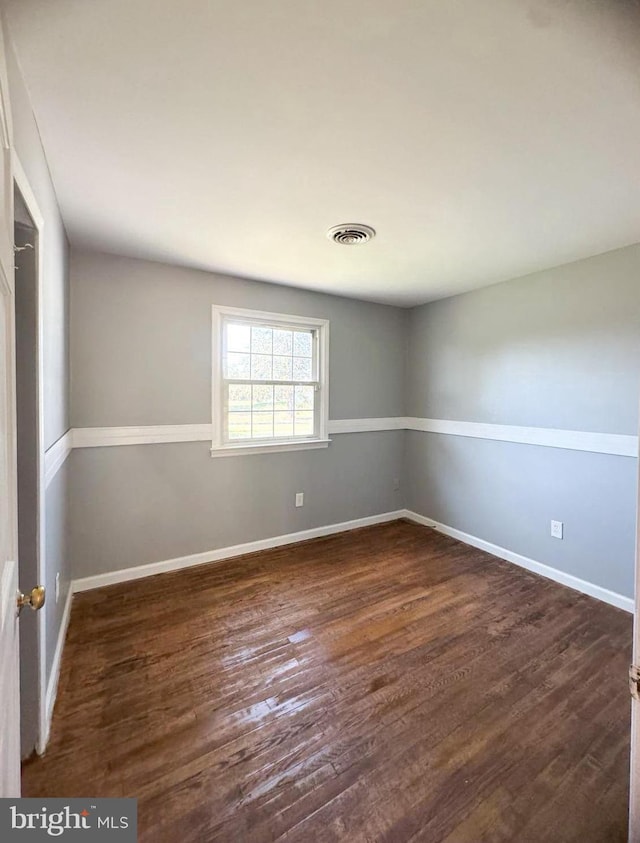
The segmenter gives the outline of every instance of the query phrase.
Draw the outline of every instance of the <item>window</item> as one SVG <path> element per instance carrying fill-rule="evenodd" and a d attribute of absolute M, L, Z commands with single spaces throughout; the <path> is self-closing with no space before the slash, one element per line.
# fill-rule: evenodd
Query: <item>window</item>
<path fill-rule="evenodd" d="M 328 356 L 329 324 L 326 320 L 213 306 L 213 429 L 212 456 L 328 446 Z"/>

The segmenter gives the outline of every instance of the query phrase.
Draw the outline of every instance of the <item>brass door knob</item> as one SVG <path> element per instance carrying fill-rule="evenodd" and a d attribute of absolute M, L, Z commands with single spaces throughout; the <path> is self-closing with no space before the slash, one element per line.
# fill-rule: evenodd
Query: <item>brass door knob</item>
<path fill-rule="evenodd" d="M 29 594 L 19 593 L 17 600 L 18 612 L 19 614 L 25 606 L 29 606 L 34 611 L 41 609 L 45 602 L 45 586 L 37 586 L 33 588 Z"/>

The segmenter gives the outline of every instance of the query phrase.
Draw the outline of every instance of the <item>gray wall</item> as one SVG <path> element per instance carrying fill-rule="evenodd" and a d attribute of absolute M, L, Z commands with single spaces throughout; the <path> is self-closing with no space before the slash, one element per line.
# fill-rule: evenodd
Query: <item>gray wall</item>
<path fill-rule="evenodd" d="M 637 435 L 640 388 L 640 244 L 577 262 L 422 306 L 410 311 L 410 341 L 407 374 L 407 411 L 411 416 Z"/>
<path fill-rule="evenodd" d="M 71 267 L 72 301 L 72 413 L 73 427 L 211 423 L 211 304 L 228 305 L 330 319 L 330 419 L 404 415 L 405 310 L 152 262 L 109 255 L 73 251 Z"/>
<path fill-rule="evenodd" d="M 427 305 L 410 311 L 407 377 L 407 411 L 410 416 L 637 435 L 640 388 L 640 246 L 634 246 Z M 636 459 L 414 432 L 407 434 L 405 474 L 408 507 L 428 517 L 627 596 L 633 596 Z M 549 537 L 551 518 L 565 522 L 565 538 L 561 541 Z"/>
<path fill-rule="evenodd" d="M 69 313 L 68 244 L 53 185 L 26 89 L 9 39 L 5 37 L 5 45 L 13 122 L 14 146 L 44 219 L 44 231 L 40 243 L 44 258 L 42 311 L 43 315 L 44 397 L 43 404 L 45 449 L 55 443 L 69 428 L 70 410 L 69 383 Z M 53 483 L 46 492 L 46 583 L 48 594 L 44 609 L 46 629 L 46 675 L 48 681 L 66 597 L 71 577 L 70 558 L 66 551 L 68 498 L 60 481 Z M 61 591 L 59 603 L 55 602 L 55 574 L 60 571 Z"/>
<path fill-rule="evenodd" d="M 334 436 L 329 449 L 211 459 L 207 442 L 79 449 L 73 453 L 72 542 L 75 577 L 82 577 L 156 561 L 160 561 L 394 510 L 403 507 L 401 492 L 393 492 L 393 479 L 401 475 L 403 454 L 403 431 Z M 294 508 L 295 492 L 304 490 L 304 508 Z"/>
<path fill-rule="evenodd" d="M 211 423 L 211 304 L 223 304 L 330 319 L 330 419 L 403 416 L 406 310 L 143 261 L 101 254 L 73 252 L 71 266 L 72 304 L 72 413 L 73 427 Z M 335 435 L 329 449 L 211 459 L 208 443 L 128 446 L 78 450 L 73 453 L 71 535 L 74 576 L 85 576 L 386 512 L 403 507 L 402 492 L 393 490 L 394 479 L 402 476 L 403 432 Z M 294 508 L 295 491 L 305 491 L 305 507 Z"/>

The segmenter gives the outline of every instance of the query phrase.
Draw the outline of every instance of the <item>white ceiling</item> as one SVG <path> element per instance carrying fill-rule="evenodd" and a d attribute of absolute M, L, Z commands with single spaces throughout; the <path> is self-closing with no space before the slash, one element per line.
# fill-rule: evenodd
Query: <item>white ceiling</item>
<path fill-rule="evenodd" d="M 640 241 L 640 4 L 635 0 L 203 0 L 8 0 L 9 24 L 39 124 L 71 244 L 409 306 Z M 346 221 L 374 225 L 379 235 L 368 245 L 345 247 L 326 240 L 326 228 Z"/>

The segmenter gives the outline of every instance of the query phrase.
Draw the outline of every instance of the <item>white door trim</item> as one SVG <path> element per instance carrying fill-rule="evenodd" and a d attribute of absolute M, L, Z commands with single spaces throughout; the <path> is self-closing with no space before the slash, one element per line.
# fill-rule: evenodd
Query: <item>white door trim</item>
<path fill-rule="evenodd" d="M 44 239 L 45 221 L 24 169 L 16 152 L 12 148 L 11 159 L 13 180 L 25 203 L 38 232 L 37 269 L 37 383 L 38 392 L 37 401 L 38 410 L 37 427 L 38 449 L 37 457 L 38 473 L 38 556 L 37 562 L 38 582 L 32 585 L 46 584 L 46 488 L 45 465 L 44 416 L 44 370 L 43 303 Z M 41 755 L 45 750 L 48 727 L 46 697 L 47 686 L 46 675 L 46 625 L 45 612 L 37 612 L 38 654 L 38 707 L 39 717 L 36 750 Z"/>
<path fill-rule="evenodd" d="M 630 767 L 629 834 L 629 843 L 640 843 L 640 701 L 632 698 L 631 703 Z M 636 546 L 635 569 L 635 607 L 633 637 L 632 664 L 636 665 L 640 664 L 640 462 L 639 460 L 638 473 L 636 511 Z"/>

